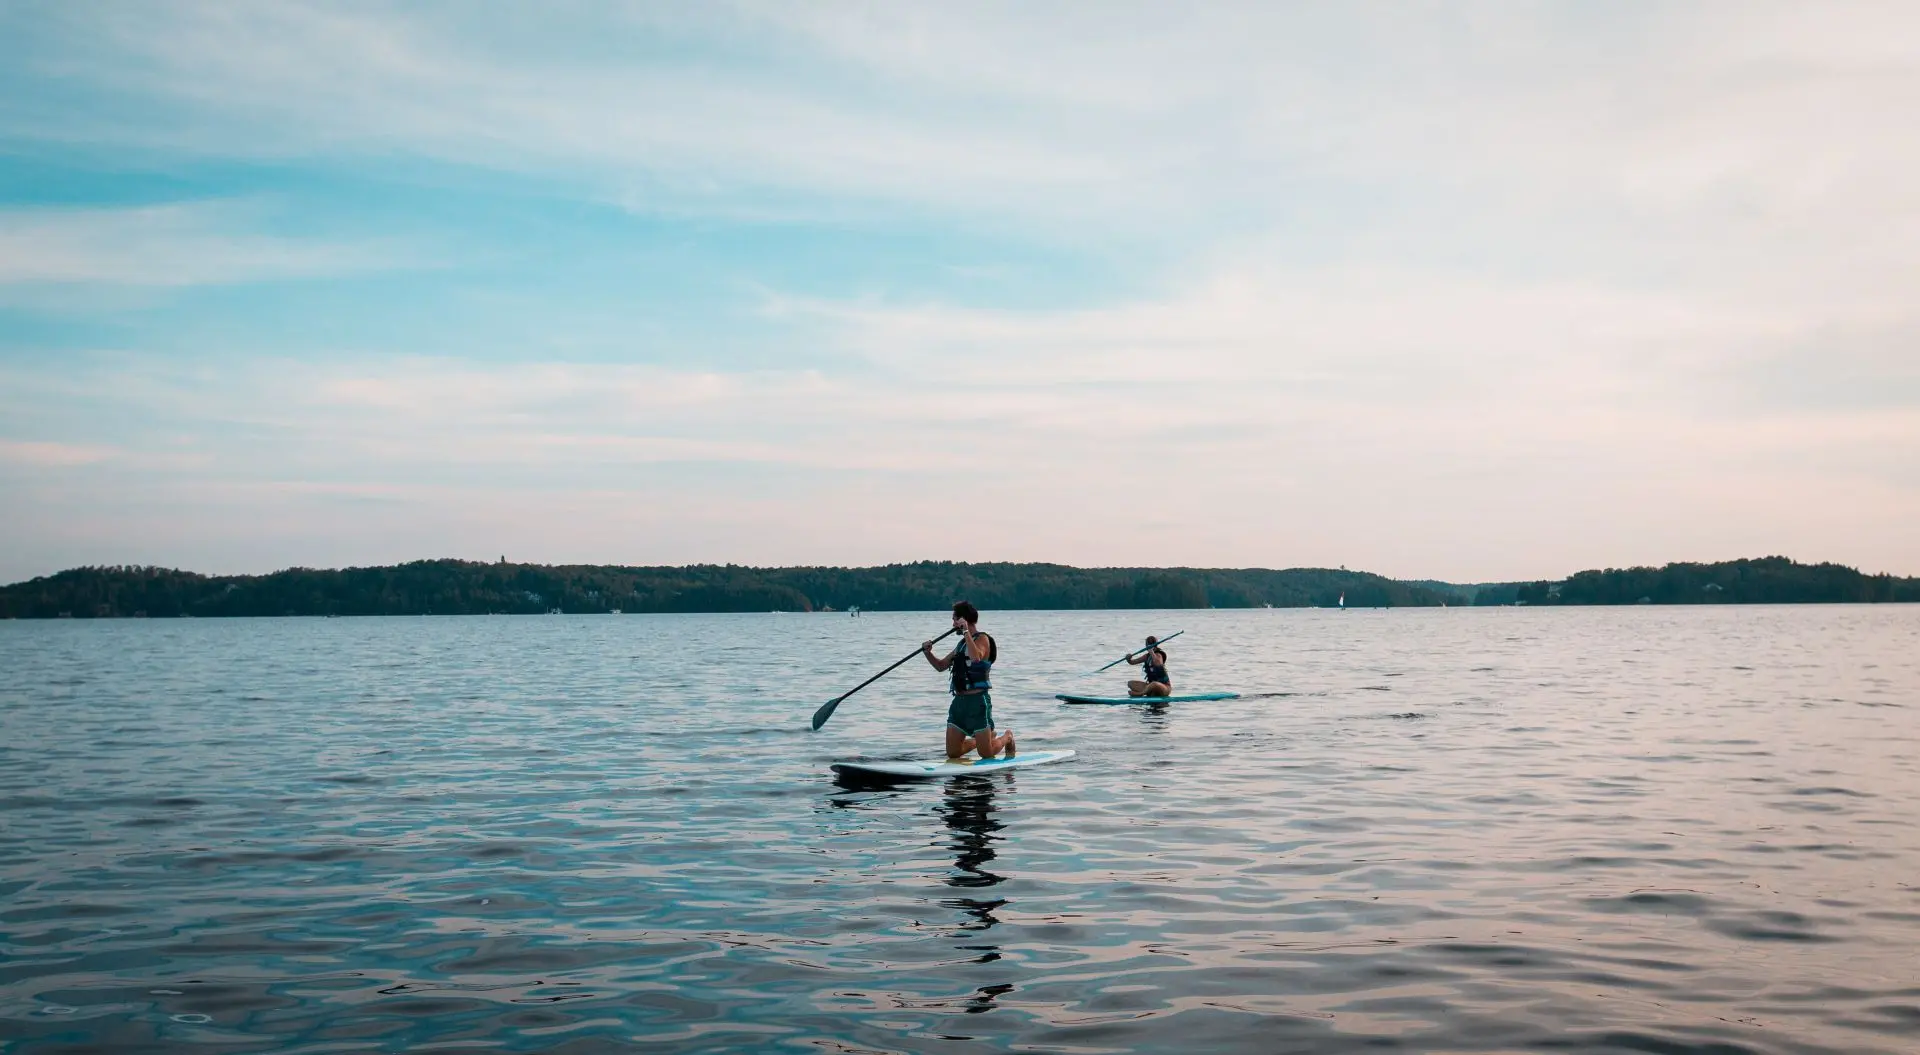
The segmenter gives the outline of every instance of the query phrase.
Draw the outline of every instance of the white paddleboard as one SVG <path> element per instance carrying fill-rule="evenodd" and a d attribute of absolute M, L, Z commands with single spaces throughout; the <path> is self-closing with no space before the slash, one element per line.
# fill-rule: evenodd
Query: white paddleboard
<path fill-rule="evenodd" d="M 1144 696 L 1140 697 L 1125 696 L 1109 697 L 1060 694 L 1055 697 L 1068 704 L 1103 705 L 1154 704 L 1227 700 L 1240 698 L 1238 693 L 1218 692 L 1209 693 L 1177 694 L 1159 697 Z"/>
<path fill-rule="evenodd" d="M 951 776 L 992 773 L 1003 770 L 1063 761 L 1075 757 L 1075 750 L 1025 750 L 1010 758 L 1004 756 L 992 759 L 947 759 L 936 762 L 908 761 L 854 761 L 833 763 L 831 767 L 834 772 L 849 776 L 892 779 L 933 779 Z"/>

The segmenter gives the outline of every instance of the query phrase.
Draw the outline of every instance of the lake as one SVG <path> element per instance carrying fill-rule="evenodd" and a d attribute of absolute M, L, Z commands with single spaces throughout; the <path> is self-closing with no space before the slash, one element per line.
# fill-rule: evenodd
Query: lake
<path fill-rule="evenodd" d="M 1000 643 L 995 712 L 1027 748 L 1074 747 L 1074 762 L 916 786 L 842 788 L 826 768 L 835 759 L 938 756 L 945 681 L 917 659 L 850 700 L 815 734 L 811 711 L 946 627 L 943 613 L 0 622 L 0 1036 L 14 1053 L 95 1050 L 265 1051 L 1318 1052 L 1906 1053 L 1920 1040 L 1920 605 L 1589 609 L 985 613 Z M 1183 630 L 1169 664 L 1179 689 L 1239 691 L 1241 700 L 1156 707 L 1062 707 L 1053 692 L 1120 691 L 1125 669 L 1084 677 L 1149 634 Z"/>

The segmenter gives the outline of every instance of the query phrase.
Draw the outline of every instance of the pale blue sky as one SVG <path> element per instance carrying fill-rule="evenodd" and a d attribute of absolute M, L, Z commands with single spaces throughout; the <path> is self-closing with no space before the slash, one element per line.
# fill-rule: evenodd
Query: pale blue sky
<path fill-rule="evenodd" d="M 156 563 L 218 572 L 379 563 L 429 556 L 633 563 L 878 563 L 925 558 L 1231 566 L 1335 565 L 1468 581 L 1556 576 L 1588 566 L 1778 554 L 1920 574 L 1920 7 L 1907 4 L 894 4 L 206 4 L 57 2 L 0 5 L 0 582 L 85 563 Z"/>

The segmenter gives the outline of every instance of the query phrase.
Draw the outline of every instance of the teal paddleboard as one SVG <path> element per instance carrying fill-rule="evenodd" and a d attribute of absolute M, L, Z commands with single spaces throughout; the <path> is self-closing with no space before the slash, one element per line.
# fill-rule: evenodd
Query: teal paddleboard
<path fill-rule="evenodd" d="M 1206 693 L 1178 694 L 1156 697 L 1145 696 L 1139 697 L 1125 696 L 1109 697 L 1060 694 L 1055 697 L 1067 704 L 1100 705 L 1154 704 L 1227 700 L 1239 698 L 1237 693 Z"/>

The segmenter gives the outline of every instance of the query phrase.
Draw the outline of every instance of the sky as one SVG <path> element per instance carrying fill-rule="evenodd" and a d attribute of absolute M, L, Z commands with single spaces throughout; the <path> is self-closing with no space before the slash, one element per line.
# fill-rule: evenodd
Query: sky
<path fill-rule="evenodd" d="M 1778 554 L 1920 575 L 1920 5 L 1909 3 L 1219 3 L 143 3 L 13 0 L 0 12 L 0 583 L 85 564 L 156 564 L 222 574 L 450 557 L 538 562 L 870 565 L 922 559 L 1052 561 L 1079 565 L 1337 566 L 1453 582 L 1556 578 L 1584 568 Z"/>

